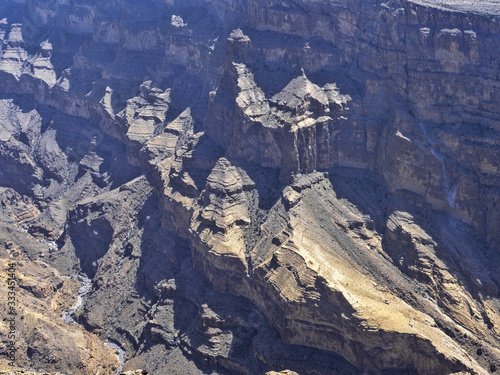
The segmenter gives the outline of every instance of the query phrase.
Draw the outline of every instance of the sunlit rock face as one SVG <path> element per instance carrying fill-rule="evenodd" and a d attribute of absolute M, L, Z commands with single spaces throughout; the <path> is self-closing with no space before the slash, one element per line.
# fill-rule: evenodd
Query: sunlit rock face
<path fill-rule="evenodd" d="M 495 2 L 468 3 L 457 1 L 373 1 L 165 0 L 132 1 L 0 0 L 0 255 L 4 263 L 14 258 L 20 265 L 19 301 L 26 317 L 17 322 L 23 337 L 16 366 L 79 374 L 115 374 L 122 361 L 103 341 L 113 342 L 125 351 L 123 372 L 160 374 L 408 374 L 495 373 L 500 363 L 498 288 L 500 284 L 500 160 L 498 7 Z M 64 277 L 81 273 L 93 280 L 68 334 L 60 314 L 70 309 L 79 289 Z"/>

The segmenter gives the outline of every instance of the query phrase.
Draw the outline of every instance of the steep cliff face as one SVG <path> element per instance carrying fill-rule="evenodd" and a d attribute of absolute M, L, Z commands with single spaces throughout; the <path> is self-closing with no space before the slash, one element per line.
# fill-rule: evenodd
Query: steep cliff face
<path fill-rule="evenodd" d="M 0 114 L 0 185 L 4 186 L 1 214 L 16 222 L 5 231 L 3 258 L 23 257 L 65 274 L 83 272 L 93 279 L 78 326 L 119 344 L 127 353 L 125 369 L 145 368 L 152 373 L 258 374 L 287 368 L 302 374 L 434 374 L 495 372 L 500 363 L 499 318 L 500 259 L 496 253 L 500 242 L 498 85 L 497 4 L 482 3 L 475 8 L 458 2 L 288 1 L 95 1 L 0 1 Z M 74 369 L 68 361 L 57 368 L 47 363 L 46 348 L 30 335 L 17 364 L 84 374 L 89 369 Z M 19 242 L 19 251 L 10 251 Z"/>
<path fill-rule="evenodd" d="M 0 292 L 1 306 L 6 315 L 0 325 L 0 329 L 4 337 L 4 353 L 0 359 L 0 368 L 14 371 L 6 354 L 8 341 L 15 342 L 17 365 L 21 367 L 30 367 L 31 363 L 52 372 L 59 371 L 75 371 L 82 374 L 115 374 L 111 369 L 118 366 L 118 359 L 112 350 L 105 345 L 97 335 L 88 332 L 78 325 L 66 323 L 63 319 L 64 313 L 71 309 L 75 302 L 75 295 L 78 291 L 78 282 L 65 276 L 47 264 L 46 259 L 58 249 L 55 242 L 33 237 L 26 230 L 26 226 L 35 219 L 40 217 L 40 212 L 32 200 L 21 196 L 11 188 L 1 188 L 0 195 L 2 210 L 0 216 L 1 229 L 0 236 L 2 277 L 1 281 L 6 287 Z M 22 372 L 1 371 L 2 374 L 18 374 Z M 14 284 L 7 279 L 17 279 Z"/>

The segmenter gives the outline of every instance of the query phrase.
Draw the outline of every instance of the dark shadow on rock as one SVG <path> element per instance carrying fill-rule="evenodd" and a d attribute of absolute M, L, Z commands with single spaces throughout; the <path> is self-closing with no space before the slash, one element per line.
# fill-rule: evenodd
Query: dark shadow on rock
<path fill-rule="evenodd" d="M 453 217 L 448 213 L 435 210 L 419 195 L 413 192 L 400 190 L 390 194 L 372 177 L 370 172 L 361 170 L 348 172 L 344 171 L 329 175 L 338 199 L 345 199 L 373 220 L 377 231 L 382 237 L 383 250 L 393 262 L 384 265 L 384 274 L 379 275 L 371 268 L 365 268 L 377 279 L 391 289 L 400 298 L 418 310 L 426 312 L 423 301 L 434 298 L 442 310 L 453 318 L 453 298 L 440 283 L 442 266 L 438 262 L 443 262 L 446 272 L 450 273 L 460 287 L 472 297 L 475 302 L 474 308 L 480 311 L 483 322 L 477 322 L 477 318 L 470 318 L 478 324 L 484 324 L 486 330 L 495 328 L 485 311 L 484 300 L 498 295 L 499 279 L 496 270 L 500 269 L 500 258 L 492 253 L 485 241 L 472 227 Z M 480 345 L 478 339 L 458 334 L 455 325 L 465 325 L 456 316 L 453 323 L 434 316 L 436 323 L 441 330 L 464 347 L 473 347 Z M 435 271 L 429 272 L 423 271 L 422 260 Z M 389 219 L 397 222 L 389 229 Z M 413 374 L 412 370 L 408 369 L 407 374 Z M 476 356 L 478 362 L 483 359 Z"/>
<path fill-rule="evenodd" d="M 186 338 L 179 340 L 179 346 L 188 341 L 192 346 L 189 351 L 195 361 L 221 373 L 221 369 L 230 374 L 261 374 L 271 370 L 291 369 L 301 373 L 314 373 L 320 375 L 361 374 L 358 370 L 344 359 L 333 353 L 303 346 L 284 344 L 276 330 L 269 325 L 263 311 L 248 299 L 214 291 L 211 284 L 194 270 L 189 269 L 176 279 L 177 291 L 183 299 L 189 299 L 196 307 L 196 312 L 191 311 L 187 321 L 181 300 L 174 297 L 175 325 Z M 220 343 L 220 348 L 229 348 L 228 352 L 219 353 L 213 349 L 216 342 Z"/>
<path fill-rule="evenodd" d="M 270 209 L 281 199 L 282 192 L 285 185 L 279 181 L 280 169 L 277 168 L 262 167 L 242 159 L 228 159 L 235 166 L 242 169 L 248 176 L 255 185 L 258 195 L 258 206 L 260 210 L 268 211 Z"/>
<path fill-rule="evenodd" d="M 76 255 L 80 261 L 80 265 L 81 269 L 88 277 L 92 279 L 97 271 L 98 266 L 97 261 L 103 257 L 108 250 L 112 240 L 114 231 L 112 226 L 106 218 L 101 217 L 92 221 L 88 224 L 84 222 L 74 224 L 69 226 L 69 231 L 75 251 Z"/>
<path fill-rule="evenodd" d="M 26 153 L 32 155 L 37 166 L 44 170 L 40 181 L 33 177 L 26 165 L 10 161 L 0 162 L 0 184 L 10 186 L 25 194 L 32 195 L 34 184 L 40 184 L 48 188 L 51 178 L 70 187 L 90 168 L 94 168 L 92 177 L 95 183 L 101 188 L 108 186 L 112 189 L 121 185 L 139 175 L 141 169 L 127 163 L 126 152 L 124 144 L 104 133 L 97 125 L 79 117 L 57 113 L 55 109 L 46 105 L 38 105 L 32 95 L 14 95 L 0 94 L 0 99 L 10 99 L 24 114 L 35 110 L 41 118 L 39 134 L 27 134 L 21 130 L 17 136 L 18 143 L 11 145 L 13 153 L 17 148 L 22 147 Z M 35 144 L 29 145 L 34 135 L 39 140 Z M 88 158 L 95 153 L 94 160 Z M 84 158 L 88 159 L 82 164 Z M 31 127 L 28 131 L 34 131 Z"/>
<path fill-rule="evenodd" d="M 198 195 L 205 187 L 207 179 L 218 159 L 223 155 L 223 151 L 213 140 L 208 137 L 203 135 L 191 151 L 189 157 L 185 156 L 182 161 L 183 166 L 180 175 L 185 172 L 189 173 L 196 187 L 197 192 L 189 191 L 184 184 L 180 182 L 180 176 L 178 176 L 170 181 L 172 188 L 172 194 L 178 191 L 183 195 L 191 196 L 193 198 L 197 197 Z"/>
<path fill-rule="evenodd" d="M 376 227 L 377 231 L 381 232 L 385 231 L 386 214 L 389 194 L 383 185 L 378 182 L 375 173 L 365 170 L 350 168 L 335 168 L 329 174 L 329 179 L 332 186 L 338 199 L 345 199 L 353 204 L 359 209 L 362 214 L 367 215 L 372 219 Z"/>

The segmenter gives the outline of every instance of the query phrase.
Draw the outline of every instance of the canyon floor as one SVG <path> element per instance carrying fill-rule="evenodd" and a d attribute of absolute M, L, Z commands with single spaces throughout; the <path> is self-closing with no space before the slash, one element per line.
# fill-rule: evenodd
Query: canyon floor
<path fill-rule="evenodd" d="M 134 374 L 231 375 L 489 374 L 500 371 L 500 104 L 499 3 L 492 1 L 389 1 L 161 0 L 134 1 L 0 0 L 0 330 L 3 348 L 0 354 L 0 373 L 96 375 Z M 17 352 L 14 361 L 6 353 L 12 339 Z"/>

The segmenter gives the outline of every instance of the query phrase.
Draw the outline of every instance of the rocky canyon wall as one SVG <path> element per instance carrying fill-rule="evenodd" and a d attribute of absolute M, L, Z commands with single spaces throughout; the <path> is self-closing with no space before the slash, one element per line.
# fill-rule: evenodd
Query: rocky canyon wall
<path fill-rule="evenodd" d="M 475 9 L 459 2 L 363 1 L 202 1 L 128 1 L 0 0 L 0 183 L 15 200 L 6 198 L 1 210 L 10 229 L 5 231 L 3 256 L 41 263 L 63 274 L 85 273 L 93 282 L 78 320 L 80 329 L 120 344 L 127 354 L 125 369 L 145 368 L 151 373 L 259 374 L 287 368 L 303 374 L 435 374 L 495 372 L 500 363 L 498 287 L 500 283 L 499 232 L 499 91 L 498 5 L 483 2 Z M 47 358 L 45 345 L 31 345 L 29 336 L 20 365 L 85 374 L 95 368 L 70 369 L 70 364 Z M 19 200 L 34 205 L 25 220 L 14 215 Z"/>

